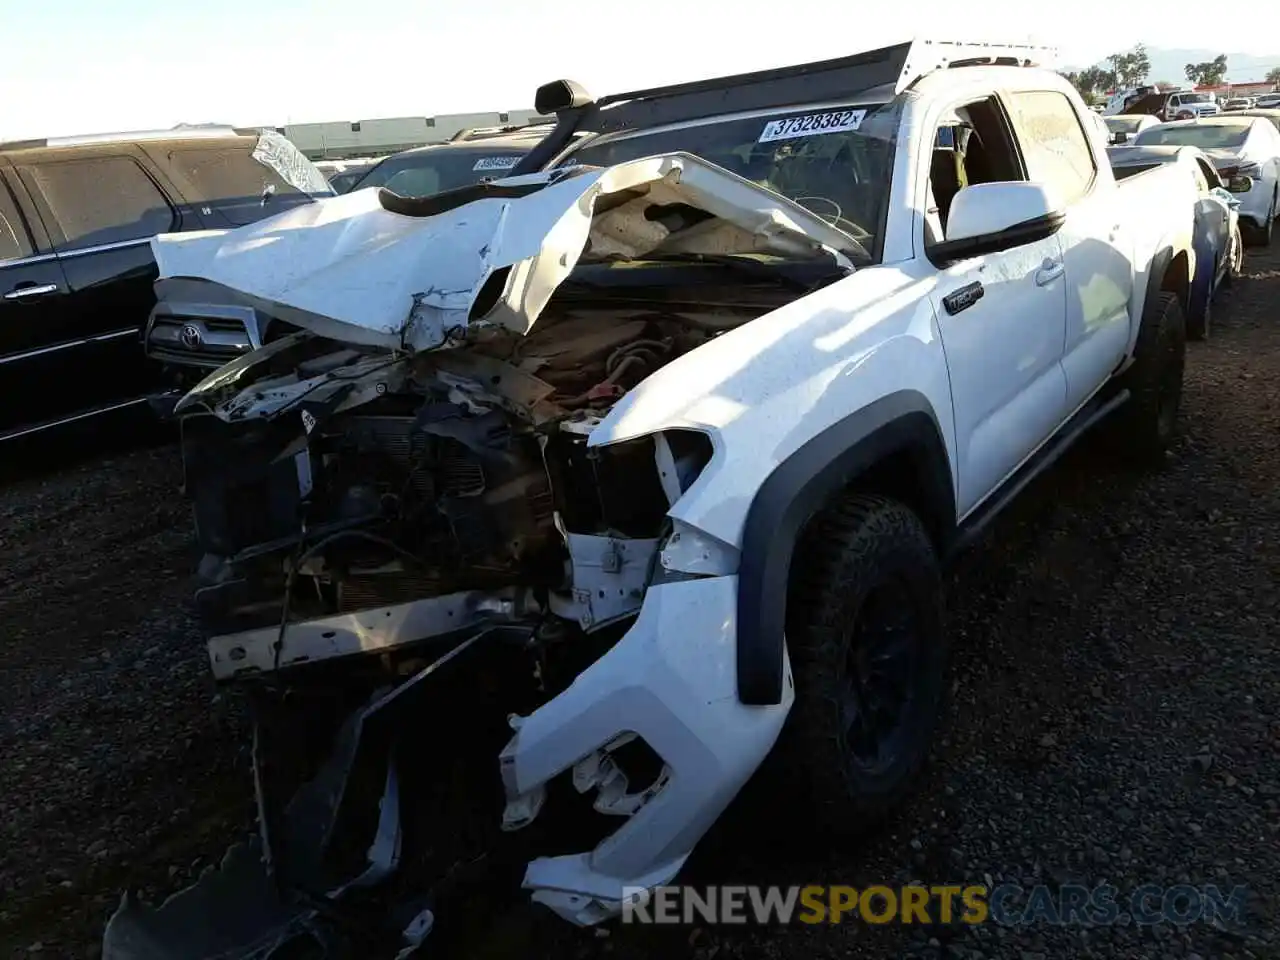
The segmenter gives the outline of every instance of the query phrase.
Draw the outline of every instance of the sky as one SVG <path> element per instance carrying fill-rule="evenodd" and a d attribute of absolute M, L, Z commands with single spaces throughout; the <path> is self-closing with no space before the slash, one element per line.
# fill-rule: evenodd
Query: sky
<path fill-rule="evenodd" d="M 1133 44 L 1280 55 L 1280 35 L 1268 30 L 1241 31 L 1235 17 L 1152 17 L 1150 5 L 1098 0 L 1075 0 L 1061 6 L 1012 0 L 960 3 L 950 0 L 917 0 L 913 4 L 859 3 L 839 0 L 685 0 L 681 2 L 522 0 L 64 0 L 0 0 L 0 92 L 0 140 L 94 132 L 166 128 L 178 123 L 223 122 L 246 126 L 531 108 L 534 88 L 549 80 L 570 76 L 598 94 L 844 55 L 917 36 L 1047 43 L 1057 47 L 1064 64 L 1087 64 Z"/>

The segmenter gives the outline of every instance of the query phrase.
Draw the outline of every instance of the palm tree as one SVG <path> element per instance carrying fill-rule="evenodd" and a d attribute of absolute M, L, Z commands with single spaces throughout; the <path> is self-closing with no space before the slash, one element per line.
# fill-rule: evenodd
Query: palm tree
<path fill-rule="evenodd" d="M 1268 71 L 1265 78 L 1266 82 L 1270 84 L 1274 87 L 1280 87 L 1280 67 L 1274 67 Z"/>

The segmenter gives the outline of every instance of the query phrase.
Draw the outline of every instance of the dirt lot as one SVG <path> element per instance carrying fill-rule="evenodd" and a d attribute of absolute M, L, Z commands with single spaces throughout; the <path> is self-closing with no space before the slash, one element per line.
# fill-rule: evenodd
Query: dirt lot
<path fill-rule="evenodd" d="M 479 956 L 735 957 L 1280 957 L 1280 494 L 1280 253 L 1251 255 L 1246 278 L 1219 304 L 1212 341 L 1191 346 L 1182 438 L 1164 471 L 1145 477 L 1122 472 L 1088 444 L 1045 477 L 964 561 L 953 581 L 951 605 L 956 642 L 952 718 L 923 792 L 894 827 L 863 849 L 806 854 L 812 845 L 745 842 L 761 833 L 723 835 L 692 867 L 696 881 L 852 884 L 923 882 L 1113 883 L 1121 900 L 1142 883 L 1245 886 L 1250 892 L 1245 930 L 1217 930 L 1208 925 L 1007 928 L 829 927 L 739 931 L 613 929 L 607 936 L 568 929 L 521 911 L 467 952 Z M 149 898 L 184 885 L 251 817 L 244 722 L 213 691 L 188 603 L 192 550 L 175 453 L 164 448 L 113 457 L 14 483 L 0 493 L 0 681 L 0 956 L 96 957 L 101 926 L 127 885 Z M 771 836 L 793 837 L 787 809 L 776 809 Z"/>

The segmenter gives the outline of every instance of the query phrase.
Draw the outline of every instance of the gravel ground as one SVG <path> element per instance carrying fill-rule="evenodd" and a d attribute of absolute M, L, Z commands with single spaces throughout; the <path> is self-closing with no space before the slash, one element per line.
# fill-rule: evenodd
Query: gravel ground
<path fill-rule="evenodd" d="M 1113 884 L 1121 905 L 1142 884 L 1247 887 L 1249 895 L 1242 927 L 1116 924 L 1107 926 L 793 926 L 784 930 L 619 928 L 578 932 L 529 909 L 511 912 L 466 951 L 469 956 L 681 957 L 1117 957 L 1280 958 L 1280 536 L 1280 248 L 1250 255 L 1246 278 L 1219 303 L 1212 341 L 1191 345 L 1181 438 L 1164 471 L 1142 475 L 1120 471 L 1095 444 L 1085 444 L 1039 482 L 965 559 L 953 579 L 954 683 L 950 720 L 921 793 L 892 827 L 860 850 L 824 850 L 795 834 L 790 810 L 773 810 L 777 830 L 728 825 L 698 854 L 690 882 L 881 885 L 925 883 Z M 183 885 L 251 819 L 244 724 L 211 687 L 188 600 L 192 551 L 174 451 L 163 448 L 127 454 L 10 485 L 0 496 L 0 619 L 8 629 L 0 666 L 0 956 L 96 957 L 101 927 L 126 886 L 153 898 Z"/>

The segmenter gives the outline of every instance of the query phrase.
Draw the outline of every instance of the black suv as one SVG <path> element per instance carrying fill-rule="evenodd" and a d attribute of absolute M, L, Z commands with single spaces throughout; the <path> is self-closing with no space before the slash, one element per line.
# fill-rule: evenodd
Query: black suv
<path fill-rule="evenodd" d="M 237 227 L 333 193 L 322 175 L 287 139 L 275 132 L 218 127 L 169 130 L 157 133 L 83 137 L 0 143 L 0 442 L 142 405 L 160 383 L 160 365 L 145 356 L 140 337 L 156 299 L 152 287 L 157 273 L 148 241 L 159 233 Z"/>

